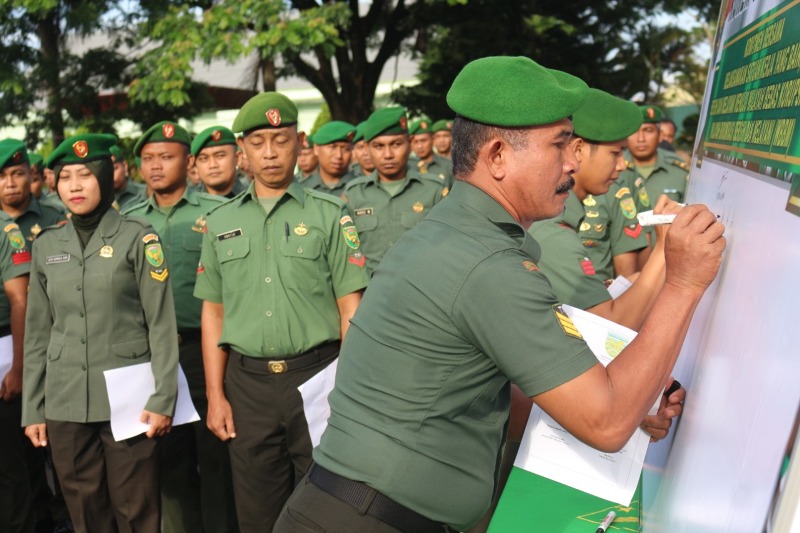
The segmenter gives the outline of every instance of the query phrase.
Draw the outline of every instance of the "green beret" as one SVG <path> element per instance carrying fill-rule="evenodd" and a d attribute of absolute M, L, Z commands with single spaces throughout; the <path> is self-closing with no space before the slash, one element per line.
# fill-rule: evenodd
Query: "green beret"
<path fill-rule="evenodd" d="M 29 162 L 29 156 L 26 148 L 23 142 L 15 139 L 8 138 L 0 141 L 0 169 Z"/>
<path fill-rule="evenodd" d="M 275 128 L 291 126 L 297 124 L 298 114 L 297 105 L 284 95 L 276 92 L 264 92 L 253 97 L 242 106 L 234 120 L 232 130 L 237 133 L 247 132 L 259 128 Z"/>
<path fill-rule="evenodd" d="M 435 133 L 441 131 L 452 131 L 452 119 L 443 119 L 435 122 L 432 127 L 432 132 Z"/>
<path fill-rule="evenodd" d="M 54 169 L 56 165 L 83 164 L 102 159 L 112 159 L 111 149 L 117 142 L 116 136 L 109 134 L 78 134 L 70 137 L 66 139 L 50 154 L 45 163 L 46 168 Z"/>
<path fill-rule="evenodd" d="M 206 147 L 228 145 L 236 145 L 236 140 L 235 136 L 231 130 L 222 126 L 213 126 L 204 130 L 195 136 L 191 144 L 191 154 L 196 157 L 202 149 Z"/>
<path fill-rule="evenodd" d="M 122 160 L 122 154 L 121 150 L 119 146 L 115 144 L 115 145 L 110 148 L 110 152 L 112 156 L 114 162 L 118 162 Z"/>
<path fill-rule="evenodd" d="M 351 143 L 356 143 L 364 140 L 364 129 L 367 121 L 361 121 L 356 127 L 355 133 Z"/>
<path fill-rule="evenodd" d="M 368 142 L 380 135 L 395 135 L 408 133 L 408 125 L 405 107 L 396 106 L 394 107 L 388 107 L 377 110 L 370 115 L 365 124 L 364 131 L 364 138 Z"/>
<path fill-rule="evenodd" d="M 191 137 L 186 129 L 174 122 L 170 121 L 162 121 L 150 127 L 139 139 L 134 147 L 134 153 L 137 157 L 141 155 L 141 151 L 145 144 L 151 143 L 170 142 L 183 144 L 190 148 L 191 144 Z"/>
<path fill-rule="evenodd" d="M 307 134 L 304 138 L 301 144 L 300 148 L 303 149 L 313 148 L 315 144 L 314 139 L 313 141 L 312 135 Z"/>
<path fill-rule="evenodd" d="M 313 136 L 313 141 L 315 145 L 324 145 L 336 142 L 351 142 L 355 135 L 356 127 L 349 123 L 341 121 L 332 121 L 322 125 Z"/>
<path fill-rule="evenodd" d="M 639 108 L 641 112 L 643 119 L 643 123 L 659 123 L 663 118 L 663 112 L 659 107 L 651 105 L 644 105 Z"/>
<path fill-rule="evenodd" d="M 582 80 L 563 72 L 545 68 L 526 57 L 495 56 L 475 60 L 466 65 L 456 77 L 447 95 L 447 103 L 454 112 L 468 119 L 486 124 L 507 127 L 535 126 L 553 123 L 568 117 L 583 103 L 588 87 Z"/>
<path fill-rule="evenodd" d="M 590 141 L 601 142 L 610 142 L 623 140 L 638 130 L 642 123 L 642 115 L 637 105 L 631 102 L 617 97 L 599 89 L 589 89 L 587 97 L 582 106 L 573 113 L 572 120 L 575 135 Z"/>
<path fill-rule="evenodd" d="M 430 119 L 426 117 L 423 117 L 414 121 L 410 124 L 408 134 L 412 135 L 424 133 L 431 133 L 432 123 Z"/>
<path fill-rule="evenodd" d="M 29 164 L 31 168 L 36 168 L 41 170 L 44 159 L 40 154 L 36 153 L 29 153 L 28 156 L 29 160 Z"/>

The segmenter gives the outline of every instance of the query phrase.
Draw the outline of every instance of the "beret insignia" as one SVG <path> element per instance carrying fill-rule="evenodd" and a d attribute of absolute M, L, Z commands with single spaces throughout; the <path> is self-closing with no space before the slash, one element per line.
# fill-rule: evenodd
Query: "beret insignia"
<path fill-rule="evenodd" d="M 162 132 L 163 136 L 167 138 L 171 138 L 173 137 L 175 133 L 175 129 L 173 124 L 167 123 L 162 126 Z"/>
<path fill-rule="evenodd" d="M 399 121 L 399 123 L 400 127 L 404 130 L 407 130 L 407 117 L 403 116 L 402 116 Z"/>
<path fill-rule="evenodd" d="M 23 156 L 21 151 L 17 151 L 13 156 L 12 159 L 14 163 L 18 163 L 22 160 Z"/>
<path fill-rule="evenodd" d="M 217 141 L 219 141 L 222 135 L 222 132 L 219 130 L 214 130 L 211 135 L 211 139 L 216 142 Z"/>
<path fill-rule="evenodd" d="M 265 115 L 270 124 L 274 127 L 280 126 L 281 121 L 281 116 L 280 111 L 276 108 L 272 108 L 267 111 Z"/>
<path fill-rule="evenodd" d="M 89 154 L 89 150 L 88 143 L 82 140 L 75 142 L 72 146 L 73 150 L 76 155 L 81 158 L 85 158 Z"/>

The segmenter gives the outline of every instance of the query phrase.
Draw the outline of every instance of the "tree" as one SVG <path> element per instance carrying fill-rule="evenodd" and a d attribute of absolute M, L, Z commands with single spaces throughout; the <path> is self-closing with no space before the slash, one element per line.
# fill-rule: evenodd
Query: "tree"
<path fill-rule="evenodd" d="M 294 74 L 303 77 L 322 93 L 333 119 L 357 122 L 364 119 L 372 110 L 372 103 L 382 70 L 388 61 L 400 51 L 402 43 L 414 33 L 412 13 L 437 4 L 446 4 L 445 0 L 416 1 L 407 5 L 406 0 L 376 0 L 367 5 L 354 0 L 332 0 L 320 4 L 313 0 L 240 0 L 236 2 L 188 2 L 174 1 L 164 8 L 154 7 L 148 14 L 151 20 L 142 22 L 143 39 L 153 48 L 143 56 L 130 92 L 134 102 L 155 102 L 162 105 L 182 105 L 190 99 L 186 89 L 192 73 L 191 61 L 197 57 L 208 63 L 220 59 L 235 62 L 253 56 L 267 90 L 274 88 L 274 79 Z"/>
<path fill-rule="evenodd" d="M 426 45 L 421 51 L 420 83 L 413 87 L 405 87 L 395 92 L 394 98 L 415 113 L 444 118 L 452 114 L 445 101 L 446 92 L 462 66 L 471 60 L 492 55 L 524 55 L 532 58 L 545 66 L 569 72 L 585 80 L 591 86 L 605 90 L 626 98 L 641 92 L 653 97 L 663 85 L 665 77 L 683 67 L 689 59 L 689 51 L 693 41 L 686 36 L 687 31 L 673 27 L 661 28 L 652 22 L 653 14 L 668 7 L 672 11 L 682 11 L 690 2 L 650 0 L 621 0 L 616 2 L 535 0 L 510 0 L 501 3 L 488 0 L 473 0 L 462 6 L 442 6 L 437 10 L 417 12 L 423 19 L 416 22 L 417 26 L 429 28 Z M 650 87 L 655 75 L 655 89 Z"/>

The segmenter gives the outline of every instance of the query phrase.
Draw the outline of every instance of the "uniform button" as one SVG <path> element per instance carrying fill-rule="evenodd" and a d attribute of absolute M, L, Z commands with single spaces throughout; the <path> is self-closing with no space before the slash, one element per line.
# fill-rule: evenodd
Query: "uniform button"
<path fill-rule="evenodd" d="M 85 364 L 81 366 L 81 368 L 84 372 L 85 371 L 87 367 L 86 366 Z"/>
<path fill-rule="evenodd" d="M 271 250 L 271 245 L 267 245 L 266 248 L 266 250 L 269 250 L 267 251 Z"/>
<path fill-rule="evenodd" d="M 79 315 L 82 319 L 85 315 L 84 312 L 81 311 L 79 314 Z"/>
<path fill-rule="evenodd" d="M 297 249 L 297 253 L 303 253 L 303 249 L 302 247 L 298 247 Z"/>
<path fill-rule="evenodd" d="M 266 283 L 271 283 L 272 280 L 271 277 L 266 277 L 265 280 Z"/>
<path fill-rule="evenodd" d="M 81 261 L 79 261 L 78 264 L 79 266 L 83 266 L 83 262 Z"/>
<path fill-rule="evenodd" d="M 270 345 L 269 348 L 270 351 L 274 351 L 275 349 L 274 345 Z"/>
<path fill-rule="evenodd" d="M 81 291 L 81 286 L 79 285 L 77 285 L 76 288 L 77 291 Z"/>
<path fill-rule="evenodd" d="M 270 311 L 268 311 L 265 313 L 267 317 L 271 317 L 272 316 L 272 312 Z"/>
<path fill-rule="evenodd" d="M 132 357 L 136 357 L 137 353 L 136 355 L 136 352 L 131 352 L 130 356 Z"/>
<path fill-rule="evenodd" d="M 232 256 L 233 251 L 232 250 L 228 250 L 227 254 L 228 256 Z"/>
<path fill-rule="evenodd" d="M 272 219 L 268 219 L 267 222 L 268 226 L 269 225 L 272 223 Z"/>
<path fill-rule="evenodd" d="M 82 343 L 80 344 L 85 344 L 86 342 L 84 338 L 81 338 L 80 342 Z"/>

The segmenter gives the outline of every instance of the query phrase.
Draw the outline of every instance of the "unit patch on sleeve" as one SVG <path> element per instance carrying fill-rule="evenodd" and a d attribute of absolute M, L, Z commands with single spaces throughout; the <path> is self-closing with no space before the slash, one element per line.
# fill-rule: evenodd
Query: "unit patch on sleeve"
<path fill-rule="evenodd" d="M 348 226 L 342 228 L 342 232 L 346 243 L 350 248 L 355 249 L 359 249 L 360 242 L 358 234 L 355 226 Z"/>

